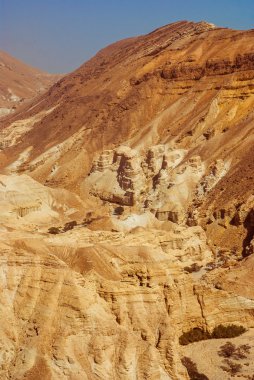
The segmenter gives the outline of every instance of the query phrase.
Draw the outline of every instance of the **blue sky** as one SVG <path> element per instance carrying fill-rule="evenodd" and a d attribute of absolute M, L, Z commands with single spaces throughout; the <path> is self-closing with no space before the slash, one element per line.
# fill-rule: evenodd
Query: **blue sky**
<path fill-rule="evenodd" d="M 254 28 L 254 0 L 0 0 L 0 49 L 4 50 L 30 64 L 50 72 L 68 72 L 76 68 L 93 55 L 101 48 L 110 43 L 123 38 L 147 33 L 160 26 L 180 20 L 205 21 L 212 22 L 217 25 L 237 29 L 249 29 Z"/>

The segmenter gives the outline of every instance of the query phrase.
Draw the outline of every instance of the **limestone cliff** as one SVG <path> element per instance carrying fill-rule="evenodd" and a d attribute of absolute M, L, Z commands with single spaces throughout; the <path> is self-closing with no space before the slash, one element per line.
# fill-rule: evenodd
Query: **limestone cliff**
<path fill-rule="evenodd" d="M 1 123 L 0 138 L 0 289 L 0 379 L 99 380 L 186 380 L 190 378 L 183 359 L 193 360 L 198 372 L 210 380 L 226 379 L 233 366 L 243 360 L 236 375 L 241 379 L 250 379 L 253 374 L 254 334 L 253 256 L 254 250 L 253 138 L 254 72 L 253 45 L 254 31 L 233 31 L 206 23 L 178 22 L 156 30 L 147 35 L 120 41 L 102 50 L 92 59 L 51 87 L 47 93 Z M 228 363 L 219 355 L 220 345 L 228 340 L 215 340 L 213 331 L 220 326 L 236 325 L 248 330 L 243 335 L 229 340 L 239 345 Z M 209 339 L 186 346 L 180 346 L 182 334 L 200 330 Z M 239 358 L 240 347 L 246 343 L 244 357 Z"/>

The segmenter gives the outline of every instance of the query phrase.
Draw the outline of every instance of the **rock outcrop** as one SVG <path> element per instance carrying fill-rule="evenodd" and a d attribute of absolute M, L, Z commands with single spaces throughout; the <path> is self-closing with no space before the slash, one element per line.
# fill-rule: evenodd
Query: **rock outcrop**
<path fill-rule="evenodd" d="M 83 186 L 83 190 L 86 188 L 89 192 L 103 200 L 123 206 L 131 206 L 140 211 L 148 210 L 154 213 L 157 218 L 162 221 L 168 220 L 180 224 L 187 220 L 187 209 L 193 198 L 193 193 L 196 185 L 206 187 L 201 180 L 203 177 L 205 169 L 205 165 L 199 156 L 195 156 L 185 161 L 184 159 L 186 152 L 175 149 L 161 144 L 162 145 L 152 146 L 146 151 L 142 153 L 132 149 L 126 146 L 122 146 L 112 151 L 103 151 L 99 157 L 94 163 L 90 174 L 84 182 Z M 216 171 L 219 164 L 215 162 L 214 167 L 214 177 L 218 182 L 220 178 Z M 224 176 L 224 171 L 220 172 L 220 176 Z M 211 183 L 216 181 L 211 179 Z M 209 191 L 208 187 L 205 191 Z"/>
<path fill-rule="evenodd" d="M 91 380 L 147 380 L 186 380 L 190 378 L 184 365 L 184 356 L 194 361 L 193 368 L 213 380 L 223 379 L 230 373 L 218 353 L 219 343 L 213 339 L 181 346 L 179 338 L 185 333 L 200 331 L 206 338 L 213 338 L 212 333 L 217 326 L 239 325 L 248 331 L 231 342 L 241 345 L 249 339 L 246 357 L 238 370 L 238 378 L 251 380 L 253 364 L 254 309 L 253 278 L 254 229 L 253 90 L 254 67 L 252 50 L 254 31 L 234 31 L 205 23 L 179 22 L 156 30 L 147 35 L 121 41 L 106 48 L 74 72 L 64 77 L 41 96 L 12 116 L 2 119 L 0 134 L 0 290 L 0 379 Z"/>
<path fill-rule="evenodd" d="M 48 235 L 42 230 L 36 232 L 27 226 L 26 236 L 18 230 L 0 232 L 0 243 L 2 251 L 0 284 L 2 291 L 0 316 L 3 323 L 0 329 L 0 337 L 4 348 L 0 363 L 1 378 L 6 379 L 10 377 L 33 379 L 42 375 L 46 378 L 61 379 L 111 379 L 115 377 L 126 380 L 138 376 L 142 379 L 148 378 L 163 379 L 188 379 L 185 369 L 181 364 L 178 338 L 184 332 L 196 326 L 210 331 L 219 324 L 238 323 L 243 320 L 245 327 L 254 328 L 253 312 L 254 303 L 251 299 L 251 293 L 243 294 L 240 289 L 218 289 L 218 283 L 226 273 L 235 273 L 236 267 L 226 272 L 220 269 L 211 272 L 201 271 L 187 274 L 184 266 L 199 263 L 204 268 L 214 258 L 206 242 L 205 232 L 199 227 L 180 227 L 172 224 L 165 230 L 162 223 L 160 228 L 123 233 L 97 230 L 93 231 L 81 225 L 70 231 L 56 235 Z"/>

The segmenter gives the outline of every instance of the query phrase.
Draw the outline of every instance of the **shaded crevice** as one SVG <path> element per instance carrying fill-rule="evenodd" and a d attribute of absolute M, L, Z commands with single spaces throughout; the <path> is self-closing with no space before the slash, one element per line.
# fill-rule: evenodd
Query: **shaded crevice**
<path fill-rule="evenodd" d="M 250 251 L 249 246 L 254 237 L 254 210 L 252 209 L 248 214 L 244 222 L 244 226 L 247 231 L 247 234 L 242 244 L 242 256 L 245 257 L 249 256 L 251 252 Z"/>

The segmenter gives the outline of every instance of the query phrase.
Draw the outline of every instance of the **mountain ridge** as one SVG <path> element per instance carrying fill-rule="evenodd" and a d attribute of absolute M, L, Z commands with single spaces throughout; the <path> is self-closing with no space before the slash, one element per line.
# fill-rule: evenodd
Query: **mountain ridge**
<path fill-rule="evenodd" d="M 239 379 L 251 379 L 254 372 L 254 301 L 253 285 L 254 223 L 254 164 L 253 157 L 254 127 L 254 30 L 240 31 L 216 27 L 208 23 L 179 22 L 157 29 L 149 34 L 119 41 L 101 50 L 97 55 L 73 72 L 60 79 L 43 94 L 0 122 L 0 233 L 1 263 L 0 287 L 3 291 L 0 312 L 0 338 L 6 354 L 0 357 L 0 377 L 33 380 L 42 376 L 47 380 L 103 380 L 120 379 L 188 380 L 194 377 L 215 380 L 236 374 Z M 234 355 L 224 361 L 225 345 L 233 345 Z M 216 331 L 221 339 L 214 339 Z M 236 330 L 240 336 L 233 337 Z"/>
<path fill-rule="evenodd" d="M 56 81 L 60 79 L 61 75 L 55 74 L 50 74 L 26 64 L 3 50 L 0 50 L 0 77 L 1 81 L 0 94 L 0 112 L 1 116 L 5 116 L 13 112 L 25 102 L 44 92 L 48 88 Z"/>

